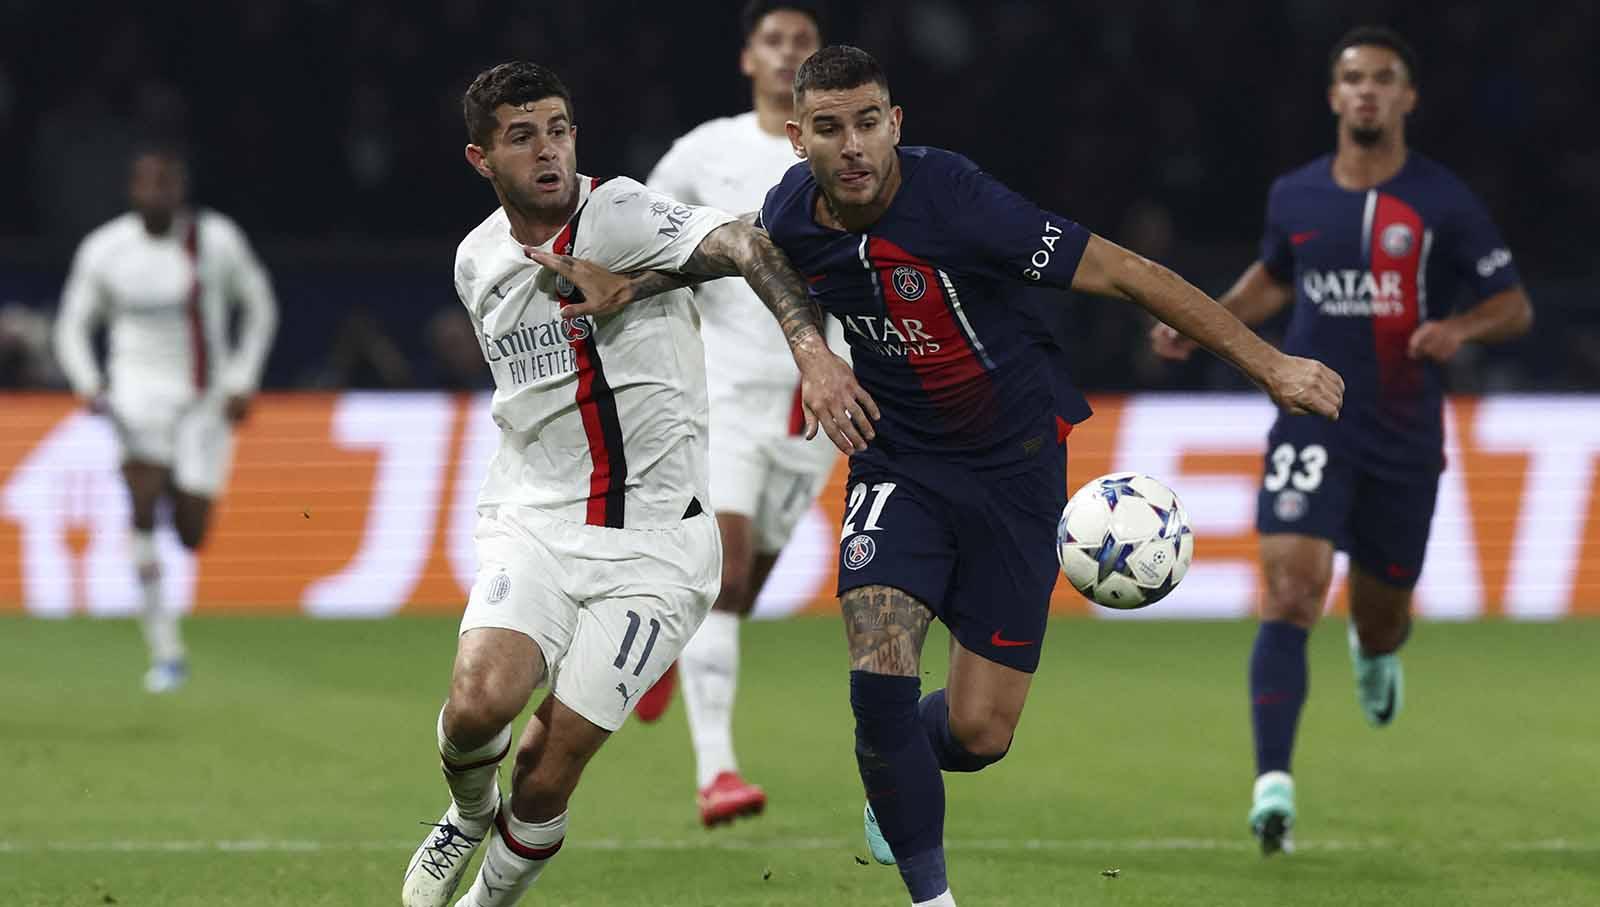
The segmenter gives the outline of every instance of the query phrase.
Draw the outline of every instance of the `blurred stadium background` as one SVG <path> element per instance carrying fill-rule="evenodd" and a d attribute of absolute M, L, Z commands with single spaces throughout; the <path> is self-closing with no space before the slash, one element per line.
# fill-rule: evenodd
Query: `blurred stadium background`
<path fill-rule="evenodd" d="M 338 0 L 125 4 L 0 0 L 0 616 L 0 755 L 18 772 L 0 838 L 0 902 L 24 904 L 387 904 L 420 819 L 437 808 L 429 723 L 448 671 L 453 620 L 472 572 L 471 499 L 492 446 L 483 363 L 448 277 L 455 244 L 494 201 L 461 160 L 460 94 L 474 72 L 508 57 L 549 63 L 575 92 L 582 171 L 643 177 L 675 137 L 703 120 L 749 108 L 736 63 L 739 2 L 384 3 Z M 882 0 L 826 3 L 828 41 L 858 43 L 882 59 L 907 118 L 906 141 L 956 148 L 1035 199 L 1219 292 L 1253 259 L 1267 187 L 1277 173 L 1332 148 L 1333 125 L 1323 102 L 1327 46 L 1351 24 L 1392 24 L 1419 49 L 1422 103 L 1410 126 L 1411 146 L 1455 169 L 1485 201 L 1515 253 L 1539 317 L 1532 336 L 1496 349 L 1467 349 L 1451 367 L 1450 460 L 1418 602 L 1425 616 L 1448 619 L 1600 615 L 1600 258 L 1594 253 L 1600 196 L 1600 7 L 1578 0 L 1446 3 Z M 1417 717 L 1390 751 L 1360 726 L 1343 687 L 1339 632 L 1316 637 L 1323 683 L 1305 718 L 1326 788 L 1308 789 L 1308 812 L 1322 815 L 1299 864 L 1259 872 L 1244 834 L 1246 626 L 1096 626 L 1080 620 L 1055 633 L 1019 756 L 952 793 L 952 810 L 984 818 L 957 834 L 952 859 L 990 892 L 981 903 L 1594 903 L 1597 799 L 1584 771 L 1600 754 L 1571 697 L 1593 683 L 1593 624 L 1444 626 L 1419 633 Z M 271 273 L 281 306 L 281 329 L 205 554 L 192 563 L 167 542 L 169 594 L 202 616 L 191 631 L 197 681 L 178 705 L 151 704 L 135 689 L 141 658 L 131 627 L 22 617 L 132 614 L 136 595 L 126 552 L 127 505 L 107 427 L 76 408 L 49 353 L 49 327 L 72 248 L 86 231 L 124 209 L 127 154 L 142 136 L 181 140 L 192 158 L 195 199 L 238 220 Z M 749 762 L 774 791 L 774 816 L 708 851 L 690 817 L 686 735 L 625 734 L 597 767 L 584 833 L 601 838 L 551 874 L 551 903 L 791 904 L 891 902 L 896 880 L 854 866 L 860 791 L 850 766 L 841 654 L 831 621 L 753 628 L 739 734 Z M 1072 439 L 1071 484 L 1119 467 L 1167 478 L 1188 504 L 1200 540 L 1195 569 L 1175 595 L 1137 618 L 1248 618 L 1255 600 L 1253 501 L 1270 407 L 1216 360 L 1164 365 L 1148 354 L 1145 318 L 1132 307 L 1072 298 L 1053 327 L 1098 412 Z M 828 613 L 842 484 L 835 476 L 761 602 L 762 614 Z M 1365 802 L 1434 804 L 1391 822 L 1362 810 Z M 398 617 L 378 624 L 328 624 L 282 618 L 291 615 Z M 792 757 L 797 744 L 825 753 L 830 782 Z M 1055 603 L 1064 614 L 1092 613 L 1063 583 Z M 819 734 L 798 742 L 775 707 Z M 1116 864 L 1134 869 L 1121 883 L 1097 877 Z"/>

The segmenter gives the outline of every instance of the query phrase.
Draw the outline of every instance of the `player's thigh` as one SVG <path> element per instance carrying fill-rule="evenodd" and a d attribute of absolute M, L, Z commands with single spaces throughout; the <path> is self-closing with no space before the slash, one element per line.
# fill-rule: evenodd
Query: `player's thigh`
<path fill-rule="evenodd" d="M 936 615 L 928 605 L 900 588 L 884 585 L 868 585 L 851 588 L 840 596 L 852 671 L 913 678 L 920 676 L 920 657 L 929 627 Z"/>
<path fill-rule="evenodd" d="M 1408 592 L 1420 578 L 1437 496 L 1439 473 L 1431 469 L 1381 476 L 1370 473 L 1359 474 L 1352 508 L 1350 555 L 1352 563 L 1380 582 Z"/>
<path fill-rule="evenodd" d="M 743 611 L 753 594 L 753 575 L 756 556 L 753 523 L 751 516 L 736 512 L 717 512 L 715 517 L 722 548 L 721 586 L 717 606 L 726 610 Z"/>
<path fill-rule="evenodd" d="M 787 544 L 795 529 L 810 510 L 827 482 L 837 458 L 837 452 L 823 437 L 807 441 L 801 437 L 779 437 L 766 444 L 765 455 L 770 467 L 762 490 L 755 521 L 756 548 L 759 553 L 776 554 Z"/>
<path fill-rule="evenodd" d="M 133 460 L 124 460 L 121 470 L 129 495 L 133 522 L 136 528 L 147 531 L 154 528 L 156 511 L 159 503 L 169 487 L 171 476 L 168 466 L 158 463 Z"/>
<path fill-rule="evenodd" d="M 1287 620 L 1310 627 L 1320 615 L 1331 576 L 1333 551 L 1348 546 L 1355 486 L 1356 466 L 1335 424 L 1315 416 L 1280 416 L 1269 435 L 1258 502 L 1256 524 L 1260 538 L 1261 567 L 1267 584 L 1262 617 L 1268 620 Z"/>
<path fill-rule="evenodd" d="M 949 477 L 948 484 L 959 489 L 956 531 L 960 555 L 943 617 L 956 641 L 967 650 L 995 664 L 1028 674 L 1037 669 L 1047 627 L 1050 598 L 1060 572 L 1056 548 L 1057 526 L 1066 495 L 1064 452 L 1058 447 L 1039 451 L 1029 469 L 1001 476 L 977 472 Z"/>
<path fill-rule="evenodd" d="M 516 687 L 522 691 L 518 710 L 534 687 L 543 682 L 568 651 L 578 624 L 578 604 L 574 596 L 571 566 L 552 545 L 566 528 L 559 523 L 530 525 L 526 516 L 513 507 L 490 508 L 480 515 L 474 537 L 479 569 L 469 593 L 459 630 L 460 648 L 475 646 L 478 639 L 512 640 L 494 645 L 488 652 L 504 654 L 531 668 L 525 684 L 520 679 Z M 469 666 L 488 667 L 488 662 L 472 660 Z"/>
<path fill-rule="evenodd" d="M 173 521 L 181 542 L 186 547 L 192 550 L 198 549 L 203 542 L 208 531 L 213 502 L 212 497 L 195 494 L 181 490 L 173 492 Z"/>
<path fill-rule="evenodd" d="M 214 498 L 220 494 L 226 483 L 232 461 L 234 446 L 233 428 L 226 418 L 224 402 L 219 398 L 206 397 L 187 406 L 176 421 L 174 430 L 173 469 L 173 485 L 177 490 L 197 497 Z"/>
<path fill-rule="evenodd" d="M 1001 664 L 973 651 L 956 641 L 952 648 L 946 696 L 951 730 L 967 749 L 976 753 L 999 754 L 1007 749 L 1020 720 L 1031 684 L 1032 673 Z"/>
<path fill-rule="evenodd" d="M 491 627 L 480 627 L 468 630 L 458 637 L 457 651 L 452 670 L 450 699 L 447 705 L 454 721 L 465 720 L 472 724 L 503 726 L 519 714 L 534 690 L 546 675 L 546 662 L 539 646 L 525 632 Z"/>
<path fill-rule="evenodd" d="M 624 530 L 579 526 L 580 543 L 569 552 L 579 564 L 578 594 L 582 602 L 570 647 L 553 672 L 553 690 L 562 703 L 604 730 L 615 731 L 636 704 L 638 694 L 654 684 L 674 661 L 701 624 L 720 590 L 721 550 L 718 530 L 712 518 L 703 514 L 662 530 Z"/>

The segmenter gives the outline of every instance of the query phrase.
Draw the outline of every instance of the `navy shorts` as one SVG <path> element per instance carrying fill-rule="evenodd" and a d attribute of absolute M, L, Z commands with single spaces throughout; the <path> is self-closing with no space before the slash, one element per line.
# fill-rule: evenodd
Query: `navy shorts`
<path fill-rule="evenodd" d="M 875 584 L 899 588 L 927 606 L 965 648 L 997 663 L 1030 673 L 1038 666 L 1052 592 L 1059 572 L 1055 543 L 1057 523 L 1066 498 L 1065 447 L 1046 445 L 1021 472 L 997 475 L 920 457 L 901 457 L 889 463 L 851 463 L 840 549 L 838 592 Z"/>
<path fill-rule="evenodd" d="M 1436 500 L 1440 471 L 1432 467 L 1375 469 L 1356 454 L 1340 424 L 1309 416 L 1280 416 L 1268 436 L 1263 482 L 1258 497 L 1257 528 L 1260 533 L 1295 533 L 1327 539 L 1369 574 L 1399 588 L 1411 588 L 1420 575 Z"/>

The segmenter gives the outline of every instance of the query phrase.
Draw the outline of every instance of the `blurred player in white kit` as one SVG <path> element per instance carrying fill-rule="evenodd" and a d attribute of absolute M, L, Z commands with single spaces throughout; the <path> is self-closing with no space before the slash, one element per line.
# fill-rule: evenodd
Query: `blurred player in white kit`
<path fill-rule="evenodd" d="M 67 278 L 55 330 L 56 354 L 76 396 L 111 421 L 121 447 L 122 470 L 131 496 L 133 556 L 141 592 L 140 620 L 152 663 L 144 682 L 150 692 L 168 692 L 182 685 L 189 672 L 176 612 L 164 604 L 154 531 L 159 503 L 170 500 L 173 523 L 181 543 L 192 552 L 204 544 L 213 501 L 226 483 L 232 456 L 232 425 L 246 415 L 276 329 L 277 307 L 270 283 L 238 225 L 218 212 L 188 206 L 186 163 L 174 148 L 152 146 L 134 154 L 129 189 L 132 210 L 95 229 L 80 243 Z M 91 337 L 102 320 L 108 328 L 106 368 L 96 362 Z M 228 345 L 230 306 L 241 311 L 237 344 Z"/>
<path fill-rule="evenodd" d="M 585 766 L 696 631 L 719 592 L 721 553 L 717 529 L 708 511 L 704 353 L 685 281 L 670 275 L 642 301 L 609 318 L 562 312 L 604 300 L 579 293 L 577 255 L 619 272 L 653 270 L 705 277 L 742 275 L 782 325 L 783 351 L 804 367 L 807 429 L 822 415 L 830 437 L 846 448 L 865 443 L 860 427 L 872 412 L 847 363 L 828 352 L 803 281 L 763 233 L 721 211 L 682 203 L 626 178 L 603 180 L 579 175 L 571 95 L 550 69 L 516 61 L 481 72 L 463 98 L 468 163 L 493 186 L 501 205 L 459 245 L 455 287 L 474 324 L 496 384 L 491 410 L 502 439 L 479 495 L 476 540 L 479 568 L 461 624 L 448 700 L 438 716 L 436 738 L 452 803 L 415 851 L 403 881 L 402 900 L 407 907 L 444 907 L 487 837 L 480 872 L 457 907 L 502 907 L 516 902 L 564 844 L 568 804 Z M 546 680 L 552 692 L 538 705 L 517 746 L 508 796 L 500 796 L 497 765 L 512 751 L 511 724 Z"/>
<path fill-rule="evenodd" d="M 764 810 L 766 793 L 740 775 L 733 748 L 732 721 L 739 657 L 739 624 L 751 611 L 785 544 L 824 486 L 838 454 L 823 438 L 805 440 L 799 401 L 799 376 L 782 335 L 767 314 L 752 306 L 747 283 L 726 279 L 700 285 L 695 294 L 702 321 L 710 411 L 711 503 L 723 545 L 722 591 L 703 625 L 685 648 L 679 663 L 697 769 L 698 808 L 701 822 L 709 827 Z M 784 129 L 793 114 L 794 71 L 821 45 L 819 14 L 810 3 L 752 0 L 742 11 L 744 42 L 739 65 L 752 86 L 753 110 L 707 122 L 679 138 L 649 176 L 650 186 L 682 201 L 737 212 L 754 211 L 797 158 Z M 670 700 L 674 676 L 670 673 L 640 701 L 636 714 L 644 721 L 656 720 Z M 839 322 L 829 319 L 826 330 L 832 350 L 848 355 Z"/>

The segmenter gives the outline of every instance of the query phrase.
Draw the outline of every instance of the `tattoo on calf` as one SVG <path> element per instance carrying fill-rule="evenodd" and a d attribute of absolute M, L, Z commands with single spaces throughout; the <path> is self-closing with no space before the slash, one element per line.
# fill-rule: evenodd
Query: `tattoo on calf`
<path fill-rule="evenodd" d="M 921 650 L 933 615 L 925 605 L 902 590 L 887 586 L 875 585 L 848 590 L 842 597 L 841 602 L 849 645 L 852 669 L 897 676 L 918 676 Z"/>

